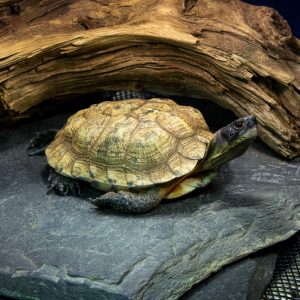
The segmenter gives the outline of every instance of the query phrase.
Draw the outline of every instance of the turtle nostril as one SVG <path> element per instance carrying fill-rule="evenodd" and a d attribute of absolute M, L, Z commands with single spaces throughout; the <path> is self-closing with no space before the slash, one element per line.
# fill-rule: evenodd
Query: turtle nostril
<path fill-rule="evenodd" d="M 251 128 L 257 124 L 257 121 L 255 116 L 252 115 L 248 117 L 247 124 L 248 127 Z"/>

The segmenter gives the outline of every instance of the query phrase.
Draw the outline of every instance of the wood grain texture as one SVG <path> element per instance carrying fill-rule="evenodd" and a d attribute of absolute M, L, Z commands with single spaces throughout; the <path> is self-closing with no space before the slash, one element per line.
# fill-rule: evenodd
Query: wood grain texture
<path fill-rule="evenodd" d="M 236 0 L 164 0 L 90 1 L 86 0 L 72 1 L 38 1 L 34 0 L 14 1 L 0 1 L 0 96 L 2 107 L 0 113 L 2 119 L 19 118 L 31 114 L 27 111 L 46 99 L 55 99 L 67 96 L 77 96 L 107 90 L 131 89 L 136 90 L 148 90 L 153 92 L 209 99 L 232 110 L 238 116 L 253 114 L 257 116 L 260 125 L 259 134 L 262 140 L 283 156 L 293 158 L 300 155 L 300 41 L 292 35 L 288 24 L 273 8 L 253 6 Z"/>

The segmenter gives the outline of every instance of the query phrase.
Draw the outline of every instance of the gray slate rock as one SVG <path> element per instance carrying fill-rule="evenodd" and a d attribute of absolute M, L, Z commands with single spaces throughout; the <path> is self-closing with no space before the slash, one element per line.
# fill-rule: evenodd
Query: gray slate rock
<path fill-rule="evenodd" d="M 188 291 L 184 296 L 179 299 L 183 300 L 210 300 L 214 299 L 231 300 L 255 300 L 260 299 L 263 293 L 269 284 L 272 278 L 278 254 L 274 252 L 270 251 L 270 253 L 261 254 L 254 257 L 247 258 L 232 264 L 219 271 L 218 273 L 210 277 Z M 269 247 L 272 249 L 275 247 Z"/>
<path fill-rule="evenodd" d="M 275 156 L 264 146 L 257 142 L 241 157 L 228 164 L 222 171 L 221 175 L 208 187 L 177 201 L 163 203 L 156 209 L 144 215 L 134 216 L 122 215 L 109 210 L 96 210 L 86 199 L 91 191 L 87 191 L 81 198 L 46 195 L 46 183 L 47 171 L 45 157 L 26 157 L 26 146 L 36 130 L 59 127 L 64 123 L 65 116 L 59 116 L 23 125 L 0 133 L 0 287 L 0 294 L 18 298 L 35 297 L 42 299 L 155 299 L 177 299 L 193 286 L 226 265 L 261 249 L 286 239 L 300 229 L 299 199 L 300 191 L 300 162 L 287 162 Z"/>

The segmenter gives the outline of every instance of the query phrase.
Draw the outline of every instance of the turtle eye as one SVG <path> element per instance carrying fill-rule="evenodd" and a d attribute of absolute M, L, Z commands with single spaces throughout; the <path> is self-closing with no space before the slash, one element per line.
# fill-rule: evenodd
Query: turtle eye
<path fill-rule="evenodd" d="M 235 139 L 238 135 L 238 131 L 228 126 L 225 127 L 221 129 L 221 134 L 227 141 L 231 141 Z"/>
<path fill-rule="evenodd" d="M 234 128 L 238 130 L 242 129 L 244 126 L 244 122 L 242 121 L 238 121 L 234 123 Z"/>

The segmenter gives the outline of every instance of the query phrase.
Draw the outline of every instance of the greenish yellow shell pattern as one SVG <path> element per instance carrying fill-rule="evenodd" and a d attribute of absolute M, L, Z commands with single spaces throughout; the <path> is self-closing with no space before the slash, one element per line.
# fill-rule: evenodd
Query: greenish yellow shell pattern
<path fill-rule="evenodd" d="M 147 187 L 157 184 L 164 183 L 183 176 L 193 171 L 199 160 L 204 158 L 210 141 L 213 135 L 209 130 L 201 113 L 192 107 L 181 106 L 170 100 L 154 98 L 150 100 L 139 99 L 116 101 L 106 101 L 78 112 L 69 118 L 66 124 L 57 134 L 54 141 L 47 147 L 46 154 L 49 165 L 62 175 L 87 181 L 97 188 L 106 191 L 110 190 L 114 187 L 118 189 L 139 188 Z"/>

